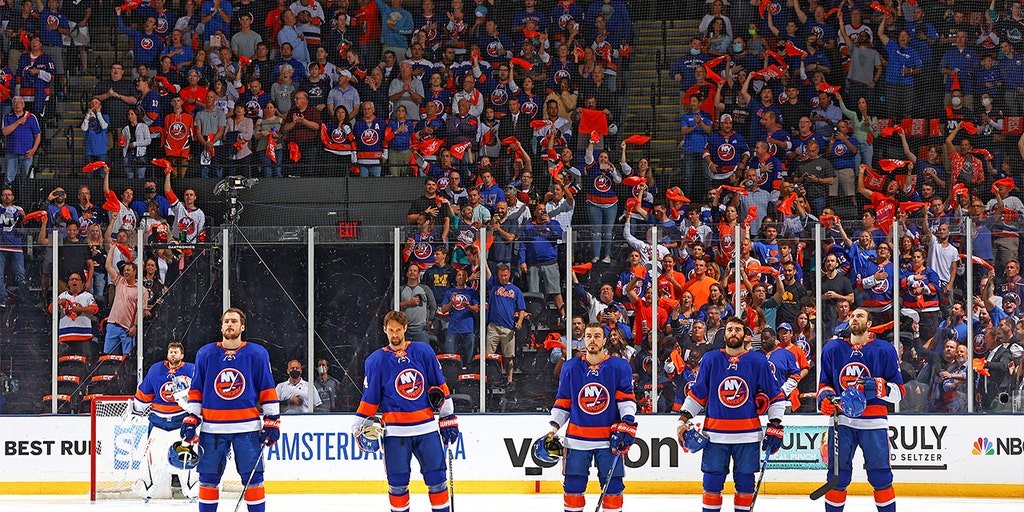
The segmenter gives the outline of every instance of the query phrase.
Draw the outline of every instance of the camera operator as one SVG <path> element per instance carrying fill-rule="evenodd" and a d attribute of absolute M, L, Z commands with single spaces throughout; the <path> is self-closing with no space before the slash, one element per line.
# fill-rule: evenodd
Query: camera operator
<path fill-rule="evenodd" d="M 817 140 L 811 139 L 806 146 L 806 160 L 800 163 L 795 174 L 795 181 L 806 189 L 806 197 L 814 215 L 818 216 L 824 208 L 829 189 L 835 180 L 836 173 L 831 163 L 820 155 L 820 146 Z"/>
<path fill-rule="evenodd" d="M 518 222 L 509 218 L 509 207 L 507 201 L 500 201 L 496 203 L 494 213 L 486 227 L 495 238 L 487 254 L 487 258 L 489 269 L 492 275 L 496 272 L 497 266 L 503 263 L 511 267 L 513 258 L 516 254 L 514 242 L 519 232 L 519 226 Z"/>

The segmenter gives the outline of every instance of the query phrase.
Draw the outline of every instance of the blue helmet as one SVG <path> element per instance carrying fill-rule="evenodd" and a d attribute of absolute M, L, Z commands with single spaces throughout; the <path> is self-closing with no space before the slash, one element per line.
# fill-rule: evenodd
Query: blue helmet
<path fill-rule="evenodd" d="M 842 408 L 842 414 L 848 417 L 853 418 L 861 416 L 864 412 L 866 408 L 866 398 L 863 392 L 857 386 L 852 386 L 845 390 L 841 395 L 840 400 Z"/>
<path fill-rule="evenodd" d="M 532 448 L 534 457 L 541 462 L 550 463 L 555 463 L 562 457 L 564 452 L 562 443 L 557 435 L 545 436 L 538 439 L 534 442 Z"/>
<path fill-rule="evenodd" d="M 170 446 L 168 452 L 168 462 L 174 468 L 187 470 L 195 468 L 202 457 L 203 453 L 202 447 L 197 444 L 185 444 L 181 441 L 177 441 Z"/>

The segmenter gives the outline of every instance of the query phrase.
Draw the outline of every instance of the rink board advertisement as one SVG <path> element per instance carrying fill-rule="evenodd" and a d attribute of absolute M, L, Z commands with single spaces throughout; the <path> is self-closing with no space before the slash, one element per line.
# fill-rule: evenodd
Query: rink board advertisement
<path fill-rule="evenodd" d="M 890 453 L 898 491 L 908 494 L 929 495 L 972 495 L 1024 497 L 1024 419 L 1020 416 L 905 416 L 890 417 Z M 282 417 L 282 440 L 265 452 L 267 490 L 280 493 L 384 493 L 384 467 L 380 455 L 360 453 L 351 434 L 352 415 L 320 414 Z M 456 447 L 453 468 L 461 492 L 560 492 L 560 465 L 545 465 L 531 456 L 531 442 L 548 429 L 546 415 L 506 415 L 463 415 L 459 419 L 462 436 Z M 0 494 L 85 492 L 89 478 L 89 418 L 81 416 L 0 416 L 0 468 Z M 638 437 L 627 458 L 627 486 L 635 492 L 660 493 L 699 492 L 700 454 L 685 453 L 675 441 L 676 415 L 639 416 Z M 786 417 L 783 450 L 774 456 L 763 492 L 789 494 L 808 492 L 826 479 L 823 444 L 827 436 L 827 417 L 802 415 Z M 859 459 L 855 464 L 854 483 L 866 480 Z M 413 461 L 414 482 L 420 472 Z M 131 441 L 116 439 L 115 444 Z M 851 492 L 862 491 L 853 485 Z"/>

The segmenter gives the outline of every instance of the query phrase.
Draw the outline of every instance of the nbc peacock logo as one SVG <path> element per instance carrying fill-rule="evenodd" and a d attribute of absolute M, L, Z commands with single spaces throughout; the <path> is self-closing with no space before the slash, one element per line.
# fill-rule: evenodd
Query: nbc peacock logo
<path fill-rule="evenodd" d="M 979 437 L 973 444 L 972 455 L 994 455 L 995 453 L 994 447 L 987 437 Z"/>

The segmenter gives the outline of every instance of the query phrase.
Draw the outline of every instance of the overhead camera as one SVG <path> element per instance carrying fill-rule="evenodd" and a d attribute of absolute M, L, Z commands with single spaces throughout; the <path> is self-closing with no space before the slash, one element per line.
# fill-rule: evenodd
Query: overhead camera
<path fill-rule="evenodd" d="M 238 195 L 240 191 L 254 186 L 259 182 L 259 178 L 249 178 L 237 176 L 229 176 L 217 183 L 213 191 L 215 195 L 220 195 L 227 191 L 227 211 L 225 215 L 225 222 L 232 225 L 237 224 L 243 206 L 239 201 Z"/>
<path fill-rule="evenodd" d="M 255 185 L 259 182 L 259 178 L 247 178 L 240 176 L 229 176 L 217 183 L 217 184 L 214 188 L 214 194 L 219 196 L 222 192 L 229 191 L 238 191 L 253 187 Z"/>

